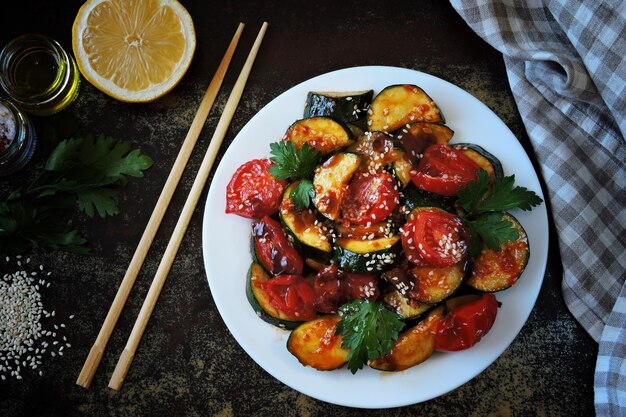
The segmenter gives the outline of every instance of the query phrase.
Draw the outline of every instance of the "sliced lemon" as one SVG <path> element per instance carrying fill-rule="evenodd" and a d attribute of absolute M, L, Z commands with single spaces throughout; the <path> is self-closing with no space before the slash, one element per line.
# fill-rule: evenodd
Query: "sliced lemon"
<path fill-rule="evenodd" d="M 182 78 L 191 63 L 196 43 L 193 21 L 185 8 L 175 0 L 88 0 L 80 9 L 74 22 L 72 30 L 72 41 L 74 54 L 79 68 L 84 77 L 99 90 L 119 100 L 129 102 L 148 102 L 160 97 L 172 89 Z"/>

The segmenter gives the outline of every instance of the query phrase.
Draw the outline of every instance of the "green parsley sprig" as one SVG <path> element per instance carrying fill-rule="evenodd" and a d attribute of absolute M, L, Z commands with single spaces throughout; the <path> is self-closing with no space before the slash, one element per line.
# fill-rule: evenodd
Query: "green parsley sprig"
<path fill-rule="evenodd" d="M 311 198 L 313 194 L 313 185 L 311 181 L 314 171 L 320 162 L 322 155 L 305 142 L 298 151 L 292 141 L 281 141 L 270 144 L 271 154 L 270 160 L 275 163 L 269 169 L 270 174 L 280 181 L 287 179 L 293 181 L 300 180 L 298 186 L 291 192 L 290 196 L 293 201 L 296 208 L 301 209 L 309 207 Z"/>
<path fill-rule="evenodd" d="M 96 138 L 89 136 L 61 141 L 50 155 L 42 173 L 28 188 L 14 190 L 0 205 L 0 254 L 22 253 L 34 248 L 58 249 L 80 253 L 88 253 L 89 249 L 84 246 L 86 240 L 79 232 L 68 225 L 69 214 L 75 206 L 89 217 L 93 217 L 96 213 L 102 218 L 118 214 L 119 210 L 115 198 L 119 187 L 126 185 L 129 177 L 143 177 L 143 171 L 152 166 L 153 160 L 132 147 L 131 141 L 121 141 L 110 137 L 102 136 Z"/>
<path fill-rule="evenodd" d="M 499 250 L 502 244 L 515 240 L 519 237 L 519 233 L 513 226 L 511 222 L 502 217 L 503 212 L 517 208 L 527 212 L 544 201 L 535 193 L 522 186 L 514 186 L 515 176 L 513 175 L 495 179 L 491 186 L 491 192 L 487 195 L 490 184 L 490 179 L 488 174 L 484 169 L 480 169 L 476 180 L 457 191 L 458 203 L 466 213 L 466 219 L 472 235 L 472 240 L 469 250 L 471 256 L 477 256 L 481 253 L 483 243 L 493 250 Z"/>
<path fill-rule="evenodd" d="M 393 345 L 404 325 L 400 316 L 384 307 L 381 303 L 359 299 L 350 302 L 340 307 L 339 313 L 342 318 L 337 324 L 336 334 L 342 334 L 342 347 L 350 350 L 348 356 L 348 367 L 353 374 L 363 367 L 368 361 L 384 356 L 392 349 Z"/>

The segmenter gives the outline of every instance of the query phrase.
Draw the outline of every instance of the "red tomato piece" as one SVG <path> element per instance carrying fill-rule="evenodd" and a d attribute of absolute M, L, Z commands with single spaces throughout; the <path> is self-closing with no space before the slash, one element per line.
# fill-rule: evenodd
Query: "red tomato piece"
<path fill-rule="evenodd" d="M 426 149 L 422 158 L 418 163 L 416 169 L 411 171 L 411 177 L 412 181 L 418 188 L 441 195 L 450 196 L 455 196 L 460 189 L 477 178 L 477 174 L 480 168 L 474 161 L 462 152 L 451 147 L 447 144 L 435 144 L 430 146 Z"/>
<path fill-rule="evenodd" d="M 320 271 L 316 276 L 314 280 L 314 288 L 317 311 L 324 313 L 336 313 L 341 305 L 351 300 L 358 299 L 374 300 L 378 298 L 380 294 L 378 289 L 377 278 L 370 275 L 349 273 L 339 270 L 336 265 L 331 265 Z"/>
<path fill-rule="evenodd" d="M 351 180 L 343 197 L 341 204 L 342 218 L 349 222 L 361 225 L 369 223 L 376 223 L 381 221 L 391 214 L 399 202 L 399 194 L 397 184 L 394 178 L 387 172 L 382 171 L 376 174 L 366 173 L 356 176 Z"/>
<path fill-rule="evenodd" d="M 302 275 L 304 264 L 302 257 L 299 253 L 290 243 L 279 222 L 266 215 L 260 221 L 253 223 L 253 230 L 254 248 L 257 259 L 270 274 L 274 276 L 282 274 L 293 274 Z"/>
<path fill-rule="evenodd" d="M 313 320 L 317 316 L 315 305 L 315 295 L 311 284 L 299 275 L 282 275 L 270 279 L 262 284 L 262 288 L 267 292 L 270 298 L 270 302 L 273 307 L 283 312 L 290 320 L 301 321 Z"/>
<path fill-rule="evenodd" d="M 403 249 L 405 255 L 408 261 L 415 265 L 420 266 L 424 266 L 428 265 L 420 255 L 416 244 L 413 235 L 415 230 L 411 222 L 407 222 L 400 230 L 400 236 Z"/>
<path fill-rule="evenodd" d="M 345 273 L 345 277 L 343 281 L 345 285 L 345 291 L 347 298 L 347 302 L 355 299 L 374 300 L 379 297 L 378 280 L 376 277 L 370 275 L 353 273 Z"/>
<path fill-rule="evenodd" d="M 339 276 L 339 270 L 335 265 L 331 265 L 318 272 L 314 279 L 314 288 L 316 307 L 319 312 L 326 313 L 335 313 L 342 302 L 344 298 L 343 290 Z"/>
<path fill-rule="evenodd" d="M 267 215 L 272 215 L 278 212 L 283 193 L 288 184 L 287 180 L 277 181 L 269 172 L 269 168 L 273 163 L 268 159 L 255 159 L 247 162 L 240 166 L 232 177 L 227 187 L 226 204 L 226 208 L 225 212 L 235 214 L 247 218 L 258 219 Z"/>
<path fill-rule="evenodd" d="M 478 299 L 458 306 L 451 309 L 443 318 L 438 328 L 435 338 L 435 349 L 442 351 L 457 351 L 466 349 L 478 343 L 484 335 L 488 333 L 495 321 L 498 308 L 497 300 L 493 294 L 484 294 Z"/>
<path fill-rule="evenodd" d="M 459 217 L 439 209 L 425 209 L 414 211 L 413 218 L 400 229 L 402 245 L 408 260 L 417 265 L 421 266 L 425 264 L 442 267 L 451 266 L 462 260 L 466 254 L 471 237 L 469 230 Z"/>

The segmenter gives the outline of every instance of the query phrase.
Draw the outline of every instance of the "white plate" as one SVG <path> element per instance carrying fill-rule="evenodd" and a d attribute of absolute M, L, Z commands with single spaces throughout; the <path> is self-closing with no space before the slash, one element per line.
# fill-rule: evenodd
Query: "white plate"
<path fill-rule="evenodd" d="M 384 373 L 366 368 L 353 375 L 346 369 L 325 372 L 303 367 L 286 349 L 287 332 L 271 326 L 256 316 L 245 297 L 245 278 L 252 259 L 248 250 L 251 221 L 238 216 L 225 214 L 225 189 L 232 175 L 239 166 L 248 160 L 269 156 L 269 144 L 281 139 L 289 125 L 301 117 L 308 91 L 353 91 L 371 89 L 376 93 L 390 84 L 409 83 L 421 86 L 441 108 L 448 124 L 455 132 L 453 142 L 471 142 L 480 145 L 500 159 L 506 175 L 515 174 L 517 184 L 531 189 L 543 198 L 539 182 L 527 155 L 513 134 L 493 112 L 471 95 L 452 84 L 428 74 L 406 69 L 374 66 L 344 69 L 318 76 L 293 87 L 276 98 L 255 115 L 236 137 L 225 154 L 212 181 L 204 214 L 203 233 L 203 253 L 209 285 L 217 307 L 226 325 L 242 348 L 264 369 L 283 383 L 311 397 L 334 404 L 363 408 L 389 408 L 422 402 L 444 394 L 458 387 L 477 375 L 498 358 L 514 339 L 526 321 L 538 296 L 546 266 L 548 243 L 548 225 L 545 203 L 529 212 L 513 212 L 528 233 L 531 250 L 529 263 L 521 278 L 515 286 L 496 295 L 502 303 L 494 327 L 479 344 L 465 351 L 454 353 L 436 353 L 425 362 L 406 371 L 397 373 Z"/>

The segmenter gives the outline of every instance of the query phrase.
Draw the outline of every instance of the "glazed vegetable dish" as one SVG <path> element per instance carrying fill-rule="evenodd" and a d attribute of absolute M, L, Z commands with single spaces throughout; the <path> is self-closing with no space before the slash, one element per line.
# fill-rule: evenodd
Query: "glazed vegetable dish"
<path fill-rule="evenodd" d="M 417 85 L 398 84 L 386 87 L 375 95 L 372 90 L 353 92 L 309 92 L 302 118 L 288 127 L 283 138 L 270 145 L 270 157 L 248 161 L 238 168 L 227 187 L 226 212 L 252 219 L 250 245 L 252 261 L 247 277 L 246 296 L 260 319 L 291 332 L 286 347 L 303 365 L 329 371 L 347 365 L 353 374 L 364 366 L 386 371 L 400 371 L 421 363 L 437 351 L 459 351 L 477 344 L 495 322 L 499 306 L 494 293 L 516 284 L 529 259 L 529 243 L 523 227 L 509 211 L 517 209 L 530 210 L 542 201 L 534 192 L 514 184 L 514 176 L 505 176 L 500 161 L 486 150 L 472 143 L 454 143 L 453 120 L 448 127 L 439 106 Z"/>

